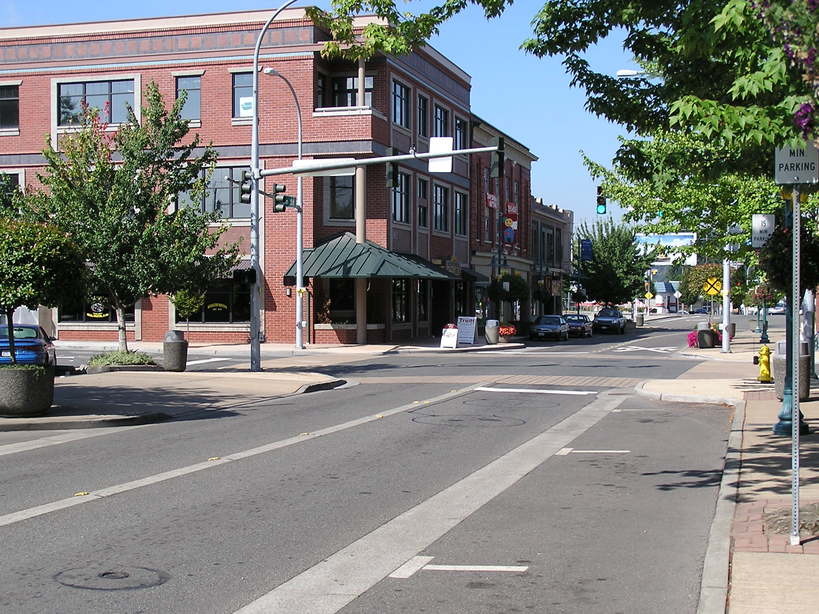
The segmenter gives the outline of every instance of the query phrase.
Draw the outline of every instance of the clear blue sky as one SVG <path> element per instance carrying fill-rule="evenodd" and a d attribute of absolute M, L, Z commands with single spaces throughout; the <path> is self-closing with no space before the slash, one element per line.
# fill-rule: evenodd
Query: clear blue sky
<path fill-rule="evenodd" d="M 595 185 L 581 162 L 580 149 L 594 160 L 608 164 L 617 146 L 617 136 L 625 133 L 624 129 L 584 111 L 585 96 L 581 90 L 569 87 L 569 80 L 558 58 L 537 59 L 520 51 L 519 46 L 531 32 L 530 21 L 542 4 L 542 0 L 521 0 L 508 9 L 500 19 L 487 21 L 479 10 L 472 6 L 443 26 L 440 34 L 431 41 L 432 45 L 472 76 L 472 107 L 474 112 L 528 147 L 539 159 L 532 168 L 532 192 L 546 202 L 575 211 L 577 222 L 595 219 Z M 279 4 L 248 0 L 234 0 L 228 3 L 211 0 L 143 0 L 136 2 L 73 3 L 62 0 L 41 0 L 32 3 L 21 0 L 4 0 L 0 9 L 0 26 L 19 26 L 219 12 L 252 9 L 275 8 Z M 596 70 L 612 74 L 618 69 L 633 67 L 630 56 L 623 53 L 620 39 L 603 41 L 588 57 Z M 429 3 L 407 2 L 406 10 L 415 11 Z M 305 1 L 296 4 L 327 6 L 327 1 Z M 619 218 L 618 207 L 610 202 L 609 211 Z"/>

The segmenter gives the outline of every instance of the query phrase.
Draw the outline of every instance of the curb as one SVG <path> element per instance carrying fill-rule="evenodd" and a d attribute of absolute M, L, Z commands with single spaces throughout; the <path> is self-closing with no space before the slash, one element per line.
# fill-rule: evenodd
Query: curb
<path fill-rule="evenodd" d="M 86 419 L 80 420 L 68 420 L 62 417 L 55 417 L 50 420 L 48 416 L 44 417 L 21 419 L 16 423 L 7 423 L 0 419 L 0 432 L 54 430 L 72 430 L 107 427 L 130 426 L 161 422 L 174 419 L 170 415 L 159 412 L 155 413 L 133 416 L 124 416 L 110 415 L 94 417 L 90 416 Z M 45 420 L 38 422 L 38 418 Z"/>
<path fill-rule="evenodd" d="M 704 559 L 697 614 L 725 614 L 728 603 L 731 550 L 731 528 L 734 516 L 739 487 L 739 475 L 746 401 L 734 398 L 712 397 L 693 395 L 681 395 L 647 391 L 643 388 L 647 382 L 642 382 L 635 387 L 635 393 L 642 396 L 671 402 L 720 404 L 733 407 L 735 411 L 729 436 L 720 485 L 710 530 Z"/>
<path fill-rule="evenodd" d="M 297 389 L 293 394 L 302 394 L 326 390 L 330 390 L 345 385 L 348 381 L 341 379 L 334 379 L 328 381 L 304 385 Z"/>

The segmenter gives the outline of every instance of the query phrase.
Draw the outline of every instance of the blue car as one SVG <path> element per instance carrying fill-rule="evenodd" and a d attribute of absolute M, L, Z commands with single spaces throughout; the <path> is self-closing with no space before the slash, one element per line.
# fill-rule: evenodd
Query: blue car
<path fill-rule="evenodd" d="M 16 363 L 49 366 L 56 366 L 56 351 L 51 339 L 41 327 L 36 325 L 17 324 L 13 325 L 15 347 Z M 0 324 L 0 364 L 11 364 L 11 356 L 8 333 L 8 327 Z"/>

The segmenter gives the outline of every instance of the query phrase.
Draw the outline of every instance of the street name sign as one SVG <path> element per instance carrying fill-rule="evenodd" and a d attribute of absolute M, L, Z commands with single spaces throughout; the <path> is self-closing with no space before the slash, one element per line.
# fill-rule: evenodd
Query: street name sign
<path fill-rule="evenodd" d="M 752 214 L 752 248 L 756 249 L 763 247 L 771 236 L 774 230 L 774 215 L 770 214 Z"/>
<path fill-rule="evenodd" d="M 580 240 L 581 261 L 589 261 L 593 260 L 593 255 L 592 240 L 587 238 Z"/>
<path fill-rule="evenodd" d="M 816 183 L 819 178 L 819 151 L 811 143 L 802 148 L 787 147 L 775 149 L 775 183 L 780 184 L 801 184 Z"/>

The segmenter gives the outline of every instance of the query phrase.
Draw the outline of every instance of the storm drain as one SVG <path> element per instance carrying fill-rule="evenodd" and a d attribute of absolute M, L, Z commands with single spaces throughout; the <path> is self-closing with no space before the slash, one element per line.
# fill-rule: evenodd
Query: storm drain
<path fill-rule="evenodd" d="M 111 591 L 116 590 L 133 590 L 153 587 L 161 585 L 170 579 L 170 575 L 160 570 L 141 567 L 126 566 L 122 567 L 73 568 L 55 574 L 54 579 L 62 585 L 74 588 Z"/>

